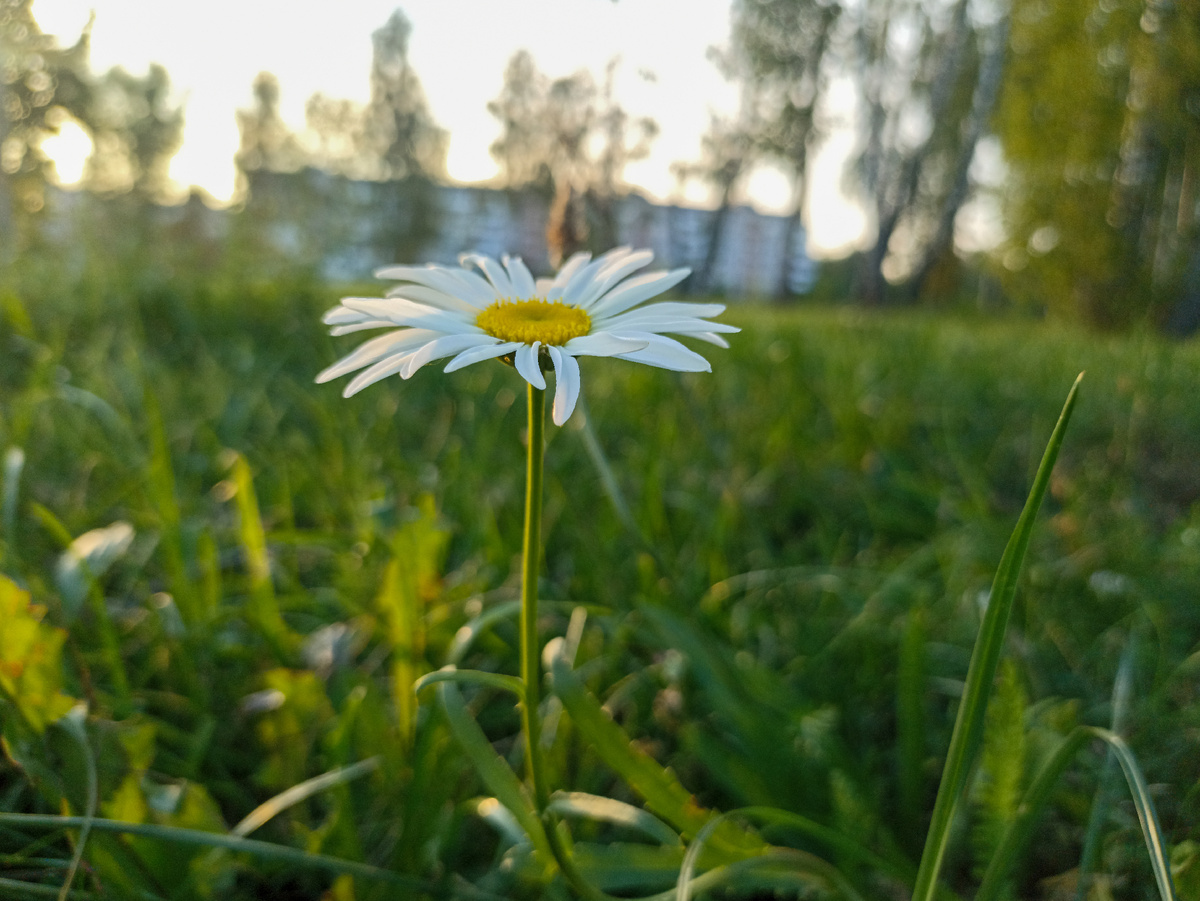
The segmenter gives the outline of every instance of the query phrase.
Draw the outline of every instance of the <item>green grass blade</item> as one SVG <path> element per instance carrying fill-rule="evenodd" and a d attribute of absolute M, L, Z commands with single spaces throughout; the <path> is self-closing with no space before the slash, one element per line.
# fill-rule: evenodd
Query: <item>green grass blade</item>
<path fill-rule="evenodd" d="M 832 864 L 810 853 L 791 849 L 772 849 L 763 855 L 744 861 L 758 865 L 752 869 L 764 866 L 780 866 L 780 874 L 791 878 L 806 886 L 817 885 L 852 901 L 864 901 L 859 894 Z M 690 901 L 696 891 L 694 873 L 708 842 L 719 828 L 730 823 L 730 817 L 745 814 L 754 809 L 745 809 L 713 817 L 697 835 L 685 854 L 676 884 L 675 901 Z M 727 867 L 718 867 L 718 872 Z"/>
<path fill-rule="evenodd" d="M 7 899 L 30 898 L 63 898 L 59 889 L 51 886 L 29 883 L 18 880 L 0 877 L 0 894 Z M 100 901 L 101 896 L 89 891 L 71 890 L 65 896 L 68 901 Z"/>
<path fill-rule="evenodd" d="M 1095 727 L 1078 727 L 1064 740 L 1043 766 L 1021 802 L 1019 814 L 1008 827 L 988 867 L 975 901 L 996 901 L 1014 861 L 1031 839 L 1036 822 L 1050 798 L 1054 788 L 1069 764 L 1090 739 L 1098 738 L 1106 742 L 1120 764 L 1126 778 L 1139 819 L 1161 901 L 1175 901 L 1176 897 L 1162 833 L 1147 784 L 1134 755 L 1122 738 L 1113 732 Z"/>
<path fill-rule="evenodd" d="M 271 576 L 265 530 L 262 523 L 250 468 L 245 458 L 240 455 L 235 455 L 232 467 L 232 480 L 236 489 L 234 497 L 239 519 L 239 535 L 250 583 L 250 600 L 247 612 L 251 621 L 259 630 L 282 663 L 290 658 L 289 648 L 294 642 L 279 612 Z"/>
<path fill-rule="evenodd" d="M 379 768 L 381 757 L 375 756 L 345 767 L 338 768 L 293 786 L 266 801 L 241 820 L 231 831 L 232 835 L 243 837 L 259 828 L 282 811 L 318 793 L 372 772 Z"/>
<path fill-rule="evenodd" d="M 523 700 L 525 695 L 524 686 L 520 679 L 509 675 L 473 670 L 458 670 L 448 666 L 440 670 L 426 674 L 415 681 L 413 691 L 418 692 L 431 685 L 438 683 L 452 682 L 484 685 L 515 694 L 519 700 Z"/>
<path fill-rule="evenodd" d="M 896 746 L 900 814 L 906 835 L 919 837 L 920 822 L 924 808 L 922 792 L 926 726 L 925 717 L 925 694 L 928 675 L 925 651 L 926 634 L 923 607 L 917 606 L 907 614 L 899 655 L 897 678 L 896 704 L 897 741 Z M 915 853 L 915 845 L 906 845 Z"/>
<path fill-rule="evenodd" d="M 439 894 L 437 886 L 425 880 L 358 862 L 300 850 L 286 846 L 220 833 L 213 833 L 190 829 L 85 817 L 0 812 L 0 823 L 20 828 L 41 827 L 55 829 L 80 828 L 89 823 L 91 830 L 133 835 L 186 845 L 196 845 L 249 854 L 264 859 L 364 878 L 397 886 L 411 891 Z"/>
<path fill-rule="evenodd" d="M 582 792 L 556 792 L 552 797 L 548 810 L 561 816 L 585 818 L 627 827 L 638 831 L 664 845 L 682 847 L 679 835 L 660 819 L 637 807 L 618 800 Z"/>
<path fill-rule="evenodd" d="M 955 813 L 980 743 L 986 709 L 1012 608 L 1019 574 L 1029 543 L 1037 513 L 1048 487 L 1052 471 L 1077 399 L 1082 372 L 1071 388 L 1036 475 L 1033 486 L 997 569 L 985 615 L 974 647 L 942 777 L 914 888 L 913 901 L 932 901 Z"/>
<path fill-rule="evenodd" d="M 975 901 L 996 901 L 1014 862 L 1032 838 L 1034 827 L 1064 771 L 1093 735 L 1085 726 L 1072 731 L 1044 763 L 1020 802 L 1017 815 L 1009 822 L 1000 839 L 985 871 L 981 886 L 975 897 Z"/>
<path fill-rule="evenodd" d="M 626 733 L 603 710 L 597 701 L 586 691 L 561 655 L 552 662 L 553 692 L 561 700 L 577 729 L 590 743 L 594 751 L 643 798 L 649 808 L 687 838 L 696 836 L 713 818 L 712 812 L 701 807 L 673 774 L 644 752 L 634 746 Z M 718 837 L 724 850 L 736 850 L 739 857 L 766 847 L 726 822 Z"/>
<path fill-rule="evenodd" d="M 1109 730 L 1094 728 L 1092 734 L 1106 742 L 1115 754 L 1126 778 L 1139 820 L 1159 892 L 1162 901 L 1176 901 L 1169 862 L 1164 843 L 1162 832 L 1145 778 L 1130 748 L 1120 736 Z"/>
<path fill-rule="evenodd" d="M 174 596 L 182 617 L 188 628 L 196 629 L 202 619 L 202 613 L 192 579 L 188 575 L 183 547 L 181 528 L 182 517 L 178 501 L 173 463 L 166 428 L 157 396 L 147 380 L 143 391 L 145 419 L 149 442 L 146 488 L 149 499 L 158 515 L 162 531 L 161 549 L 164 555 L 164 562 Z"/>
<path fill-rule="evenodd" d="M 519 613 L 521 605 L 519 601 L 510 601 L 499 604 L 484 611 L 459 628 L 450 645 L 445 658 L 449 664 L 457 664 L 465 655 L 477 637 L 497 622 L 506 619 L 515 619 Z"/>
<path fill-rule="evenodd" d="M 1114 750 L 1108 749 L 1098 782 L 1084 838 L 1079 869 L 1080 871 L 1076 893 L 1077 901 L 1085 901 L 1095 863 L 1100 853 L 1101 835 L 1104 821 L 1117 790 L 1115 784 L 1115 771 L 1118 766 Z M 1112 712 L 1109 730 L 1119 735 L 1124 733 L 1124 725 L 1130 709 L 1133 692 L 1133 668 L 1137 645 L 1138 630 L 1134 627 L 1127 639 L 1118 666 L 1112 693 Z"/>
<path fill-rule="evenodd" d="M 438 684 L 438 697 L 446 714 L 449 727 L 485 785 L 505 807 L 510 810 L 536 849 L 548 863 L 554 859 L 545 831 L 527 791 L 505 761 L 498 755 L 469 711 L 460 693 L 452 683 L 443 681 Z"/>
<path fill-rule="evenodd" d="M 83 756 L 86 782 L 85 810 L 84 815 L 85 824 L 80 830 L 66 876 L 58 894 L 58 901 L 64 901 L 68 898 L 78 870 L 83 858 L 84 851 L 98 805 L 98 777 L 96 763 L 87 735 L 85 720 L 86 713 L 83 705 L 77 705 L 74 709 L 60 720 L 59 724 L 76 742 Z"/>

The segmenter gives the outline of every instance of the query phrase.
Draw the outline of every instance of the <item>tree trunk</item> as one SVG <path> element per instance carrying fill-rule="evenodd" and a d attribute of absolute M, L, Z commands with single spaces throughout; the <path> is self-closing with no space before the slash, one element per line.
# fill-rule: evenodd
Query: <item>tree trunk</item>
<path fill-rule="evenodd" d="M 1178 337 L 1188 337 L 1200 330 L 1200 235 L 1193 240 L 1189 261 L 1183 282 L 1180 296 L 1167 323 L 1167 332 Z"/>
<path fill-rule="evenodd" d="M 806 164 L 806 153 L 796 163 L 796 176 L 794 192 L 795 202 L 794 209 L 786 224 L 782 259 L 779 276 L 774 295 L 778 301 L 786 301 L 792 294 L 791 284 L 793 279 L 795 258 L 794 247 L 797 235 L 801 228 L 803 212 L 807 191 Z"/>
<path fill-rule="evenodd" d="M 730 211 L 733 182 L 731 181 L 723 187 L 720 205 L 716 211 L 709 232 L 705 255 L 700 267 L 695 274 L 692 291 L 695 294 L 713 294 L 713 286 L 712 282 L 722 245 Z"/>
<path fill-rule="evenodd" d="M 989 122 L 999 95 L 1007 52 L 1009 25 L 1009 19 L 1006 14 L 996 25 L 989 52 L 982 62 L 972 101 L 970 116 L 958 159 L 953 185 L 942 206 L 938 226 L 933 237 L 926 247 L 910 279 L 909 292 L 914 300 L 918 298 L 932 270 L 952 244 L 955 219 L 969 192 L 969 171 L 976 147 Z"/>

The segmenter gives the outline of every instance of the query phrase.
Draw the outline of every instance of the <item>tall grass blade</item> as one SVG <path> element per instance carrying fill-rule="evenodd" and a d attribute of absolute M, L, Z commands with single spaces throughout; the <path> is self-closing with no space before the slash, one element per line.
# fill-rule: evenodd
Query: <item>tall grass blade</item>
<path fill-rule="evenodd" d="M 997 901 L 1014 862 L 1023 851 L 1032 837 L 1034 827 L 1064 771 L 1088 740 L 1092 737 L 1088 729 L 1082 727 L 1073 730 L 1044 763 L 1020 801 L 1017 816 L 1009 822 L 996 847 L 985 871 L 980 888 L 975 897 L 975 901 Z"/>
<path fill-rule="evenodd" d="M 345 767 L 338 768 L 293 786 L 266 801 L 241 820 L 231 831 L 232 835 L 243 837 L 259 828 L 275 816 L 288 808 L 321 792 L 373 772 L 378 769 L 381 757 L 375 756 Z"/>
<path fill-rule="evenodd" d="M 1115 791 L 1114 780 L 1117 763 L 1115 752 L 1109 749 L 1100 775 L 1085 834 L 1079 869 L 1077 901 L 1085 901 L 1086 896 L 1100 848 L 1100 841 L 1104 820 Z M 1112 694 L 1112 714 L 1109 729 L 1115 734 L 1123 734 L 1124 726 L 1131 704 L 1132 694 L 1133 666 L 1137 644 L 1137 632 L 1136 627 L 1127 638 L 1118 667 Z"/>
<path fill-rule="evenodd" d="M 239 536 L 250 584 L 249 617 L 272 648 L 280 661 L 285 663 L 289 656 L 290 635 L 278 609 L 271 576 L 265 530 L 262 523 L 250 468 L 244 457 L 237 454 L 232 465 L 232 479 L 236 490 L 234 496 L 239 518 Z"/>
<path fill-rule="evenodd" d="M 52 898 L 61 899 L 60 890 L 51 886 L 29 883 L 14 879 L 0 877 L 0 896 L 8 899 L 31 898 Z M 70 901 L 101 901 L 101 896 L 89 891 L 71 890 L 64 897 Z"/>
<path fill-rule="evenodd" d="M 201 621 L 202 613 L 192 580 L 188 576 L 181 534 L 181 514 L 177 498 L 174 470 L 166 430 L 157 396 L 147 381 L 143 393 L 143 401 L 150 448 L 147 487 L 151 502 L 158 514 L 162 529 L 162 547 L 165 557 L 165 566 L 175 599 L 185 624 L 192 629 Z"/>
<path fill-rule="evenodd" d="M 975 901 L 997 901 L 1014 862 L 1030 841 L 1037 821 L 1048 802 L 1057 783 L 1070 763 L 1089 740 L 1098 738 L 1106 742 L 1120 764 L 1125 775 L 1139 819 L 1161 901 L 1175 901 L 1175 894 L 1161 829 L 1147 785 L 1134 756 L 1125 741 L 1111 731 L 1094 727 L 1079 727 L 1069 734 L 1042 767 L 1021 802 L 1018 815 L 1006 830 L 986 871 Z"/>
<path fill-rule="evenodd" d="M 83 756 L 85 773 L 85 798 L 84 823 L 80 830 L 67 873 L 58 895 L 58 901 L 65 901 L 68 897 L 82 859 L 87 841 L 98 806 L 98 778 L 96 762 L 87 737 L 85 720 L 86 710 L 82 705 L 78 705 L 59 721 L 59 725 L 75 740 Z"/>
<path fill-rule="evenodd" d="M 1161 828 L 1145 778 L 1130 748 L 1120 736 L 1108 730 L 1095 728 L 1092 733 L 1106 742 L 1115 754 L 1126 778 L 1143 833 L 1144 839 L 1157 885 L 1161 901 L 1176 901 L 1169 860 L 1166 851 Z"/>
<path fill-rule="evenodd" d="M 698 806 L 692 796 L 673 775 L 644 752 L 634 747 L 629 737 L 603 710 L 598 703 L 586 690 L 562 657 L 556 657 L 552 663 L 553 692 L 562 702 L 575 726 L 591 745 L 593 750 L 644 799 L 648 807 L 689 840 L 697 835 L 712 820 L 712 813 Z"/>
<path fill-rule="evenodd" d="M 448 725 L 485 785 L 514 816 L 534 847 L 547 863 L 554 859 L 546 834 L 532 801 L 519 779 L 492 747 L 485 734 L 473 718 L 456 686 L 448 682 L 440 682 L 437 689 L 439 700 L 447 717 Z"/>
<path fill-rule="evenodd" d="M 778 867 L 780 874 L 805 887 L 815 887 L 853 901 L 863 901 L 862 897 L 832 864 L 810 853 L 793 849 L 774 848 L 764 854 L 751 859 L 759 867 Z M 676 885 L 675 901 L 690 901 L 694 892 L 694 874 L 709 840 L 719 828 L 730 823 L 730 817 L 751 813 L 753 808 L 714 816 L 697 835 L 685 854 Z"/>
<path fill-rule="evenodd" d="M 922 777 L 925 752 L 924 737 L 926 733 L 924 702 L 927 676 L 925 648 L 924 608 L 916 606 L 907 614 L 900 650 L 897 677 L 897 762 L 900 809 L 906 834 L 919 836 L 920 817 L 924 807 L 922 800 Z"/>
<path fill-rule="evenodd" d="M 454 682 L 483 685 L 512 693 L 523 703 L 525 695 L 524 683 L 516 677 L 490 672 L 471 670 L 458 670 L 450 665 L 437 671 L 427 674 L 416 680 L 413 686 L 414 694 L 435 683 Z"/>
<path fill-rule="evenodd" d="M 411 746 L 415 732 L 417 704 L 414 684 L 423 670 L 426 638 L 422 599 L 437 578 L 442 550 L 446 542 L 446 533 L 438 528 L 432 498 L 422 498 L 419 518 L 403 524 L 392 540 L 392 553 L 376 603 L 386 630 L 391 650 L 392 693 L 402 736 L 406 746 Z"/>
<path fill-rule="evenodd" d="M 1024 508 L 999 564 L 980 631 L 970 661 L 962 699 L 958 712 L 914 888 L 913 901 L 932 901 L 955 814 L 980 743 L 987 705 L 1003 645 L 1021 568 L 1030 540 L 1036 516 L 1048 487 L 1052 471 L 1077 399 L 1082 372 L 1072 386 L 1046 449 Z"/>
<path fill-rule="evenodd" d="M 93 831 L 132 835 L 180 844 L 217 848 L 298 866 L 345 874 L 393 885 L 408 891 L 444 895 L 436 885 L 425 880 L 362 863 L 276 844 L 225 834 L 184 828 L 98 818 L 93 820 L 85 817 L 0 812 L 0 823 L 26 829 L 38 827 L 53 829 L 81 828 L 87 823 Z"/>
<path fill-rule="evenodd" d="M 562 816 L 586 818 L 622 826 L 638 831 L 664 845 L 682 847 L 680 837 L 663 821 L 641 809 L 615 799 L 579 792 L 560 792 L 553 793 L 548 810 Z"/>

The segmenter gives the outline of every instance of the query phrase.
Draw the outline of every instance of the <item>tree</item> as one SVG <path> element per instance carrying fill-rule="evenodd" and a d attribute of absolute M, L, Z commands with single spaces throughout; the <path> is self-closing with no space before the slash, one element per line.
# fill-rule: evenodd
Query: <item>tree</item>
<path fill-rule="evenodd" d="M 184 125 L 183 107 L 171 100 L 169 75 L 161 65 L 153 64 L 145 76 L 134 76 L 120 68 L 114 68 L 92 84 L 92 102 L 87 116 L 94 148 L 87 165 L 87 184 L 91 190 L 110 193 L 133 191 L 140 202 L 153 202 L 163 199 L 169 179 L 168 172 L 170 161 L 181 145 Z"/>
<path fill-rule="evenodd" d="M 593 211 L 597 243 L 604 248 L 616 246 L 619 240 L 616 216 L 616 202 L 620 189 L 620 179 L 625 169 L 630 163 L 648 157 L 652 143 L 660 132 L 657 122 L 648 116 L 632 119 L 616 99 L 615 80 L 619 59 L 614 57 L 606 64 L 604 87 L 596 118 L 599 147 L 595 153 L 593 171 L 586 189 L 590 207 Z"/>
<path fill-rule="evenodd" d="M 827 130 L 821 116 L 832 85 L 839 82 L 856 89 L 860 150 L 852 166 L 853 186 L 874 214 L 876 229 L 873 244 L 863 256 L 856 291 L 866 303 L 881 304 L 887 295 L 886 269 L 897 279 L 922 275 L 950 242 L 954 218 L 968 194 L 967 171 L 995 99 L 998 55 L 991 54 L 988 66 L 980 63 L 988 47 L 1004 46 L 994 38 L 996 23 L 971 12 L 968 0 L 875 0 L 865 3 L 842 0 L 738 0 L 734 10 L 734 75 L 755 85 L 761 146 L 773 157 L 789 165 L 796 181 L 796 211 L 803 207 L 809 153 Z"/>
<path fill-rule="evenodd" d="M 722 247 L 729 214 L 733 204 L 736 189 L 745 173 L 749 171 L 758 154 L 760 133 L 758 127 L 747 119 L 747 111 L 750 105 L 743 102 L 741 115 L 735 121 L 711 114 L 709 127 L 701 140 L 701 157 L 699 162 L 673 165 L 673 171 L 680 180 L 698 178 L 710 184 L 718 199 L 717 208 L 709 226 L 704 259 L 689 281 L 689 291 L 694 294 L 711 294 L 715 289 L 713 275 Z"/>
<path fill-rule="evenodd" d="M 240 193 L 253 195 L 254 181 L 259 174 L 297 171 L 304 163 L 305 157 L 297 138 L 283 120 L 280 111 L 281 90 L 277 77 L 269 72 L 261 72 L 255 77 L 252 87 L 254 103 L 251 108 L 237 111 L 236 116 L 240 137 L 239 149 L 234 156 L 242 183 Z"/>
<path fill-rule="evenodd" d="M 376 160 L 379 168 L 378 177 L 387 180 L 397 180 L 412 177 L 432 178 L 444 175 L 448 134 L 433 121 L 421 84 L 408 58 L 408 45 L 412 27 L 401 11 L 395 10 L 384 26 L 372 34 L 373 55 L 370 79 L 371 95 L 365 113 L 364 144 L 368 154 Z"/>
<path fill-rule="evenodd" d="M 54 37 L 43 34 L 31 12 L 31 0 L 0 0 L 0 262 L 6 262 L 15 254 L 19 241 L 17 220 L 41 210 L 44 204 L 44 189 L 50 162 L 41 148 L 41 143 L 71 117 L 86 123 L 90 92 L 86 76 L 89 30 L 85 30 L 73 46 L 60 49 Z"/>
<path fill-rule="evenodd" d="M 489 151 L 499 165 L 502 182 L 509 188 L 521 188 L 535 185 L 548 194 L 553 194 L 553 178 L 550 171 L 550 134 L 542 118 L 550 81 L 538 69 L 528 50 L 519 50 L 510 59 L 504 72 L 502 89 L 499 96 L 487 104 L 488 112 L 500 122 L 501 134 L 490 146 Z"/>
<path fill-rule="evenodd" d="M 802 2 L 778 2 L 774 0 L 740 0 L 734 6 L 732 51 L 715 59 L 726 75 L 748 86 L 742 97 L 741 128 L 746 131 L 756 154 L 782 164 L 791 174 L 793 185 L 792 208 L 785 245 L 790 248 L 801 223 L 808 186 L 808 163 L 810 153 L 826 132 L 826 125 L 819 113 L 819 106 L 828 88 L 832 68 L 830 48 L 844 9 L 836 3 Z M 777 297 L 786 295 L 791 279 L 792 254 L 786 252 L 776 288 Z"/>
<path fill-rule="evenodd" d="M 621 176 L 628 163 L 647 155 L 659 128 L 650 117 L 631 118 L 615 97 L 616 59 L 607 65 L 603 92 L 598 91 L 593 77 L 586 69 L 552 81 L 540 72 L 528 51 L 521 50 L 509 60 L 500 96 L 488 104 L 488 111 L 501 122 L 501 135 L 489 148 L 501 168 L 501 178 L 506 187 L 517 189 L 535 186 L 552 197 L 547 236 L 553 262 L 586 245 L 591 231 L 598 246 L 608 247 L 616 242 L 615 199 L 621 190 Z"/>
<path fill-rule="evenodd" d="M 1144 2 L 1129 0 L 1069 0 L 1044 7 L 1029 0 L 1016 0 L 1013 11 L 1011 72 L 999 108 L 998 129 L 1010 174 L 1002 200 L 1007 239 L 996 254 L 999 278 L 1013 297 L 1109 328 L 1140 322 L 1161 322 L 1182 333 L 1200 327 L 1200 206 L 1195 182 L 1200 171 L 1200 1 Z"/>

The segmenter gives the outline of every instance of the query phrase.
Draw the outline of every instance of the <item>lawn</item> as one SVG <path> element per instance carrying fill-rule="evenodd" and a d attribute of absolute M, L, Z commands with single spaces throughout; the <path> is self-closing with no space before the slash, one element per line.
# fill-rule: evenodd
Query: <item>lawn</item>
<path fill-rule="evenodd" d="M 1108 727 L 1126 737 L 1148 779 L 1183 899 L 1200 900 L 1200 402 L 1200 346 L 1143 335 L 1097 336 L 1038 322 L 845 309 L 743 305 L 725 315 L 743 328 L 728 351 L 706 350 L 714 372 L 692 376 L 593 358 L 583 361 L 584 408 L 562 429 L 548 427 L 542 638 L 564 636 L 579 680 L 652 761 L 668 766 L 699 805 L 721 810 L 770 804 L 852 837 L 888 865 L 877 867 L 780 826 L 770 838 L 829 858 L 865 898 L 908 897 L 970 655 L 994 574 L 1072 381 L 1087 372 L 1023 571 L 981 757 L 942 880 L 968 898 L 1039 767 L 1076 724 Z M 142 836 L 92 829 L 83 847 L 77 897 L 188 898 L 563 897 L 493 802 L 430 690 L 414 697 L 412 680 L 449 662 L 491 672 L 515 673 L 525 431 L 524 383 L 500 363 L 386 381 L 349 400 L 312 377 L 356 342 L 326 337 L 318 317 L 339 295 L 320 286 L 279 282 L 227 290 L 138 286 L 0 298 L 0 450 L 4 456 L 0 672 L 5 763 L 0 772 L 0 812 L 94 815 L 146 825 Z M 1081 869 L 1094 875 L 1091 898 L 1157 898 L 1138 820 L 1118 768 L 1089 745 L 1060 782 L 1010 885 L 1013 898 L 1074 898 Z M 57 894 L 78 844 L 78 828 L 0 819 L 0 887 L 20 898 Z M 577 846 L 609 892 L 634 896 L 671 887 L 675 876 L 616 825 L 572 820 Z M 554 696 L 545 709 L 549 760 L 559 787 L 642 803 Z M 492 747 L 520 770 L 519 719 L 510 699 L 486 687 L 464 692 Z M 259 839 L 271 847 L 194 845 L 167 827 Z M 262 803 L 326 772 L 296 803 Z"/>

